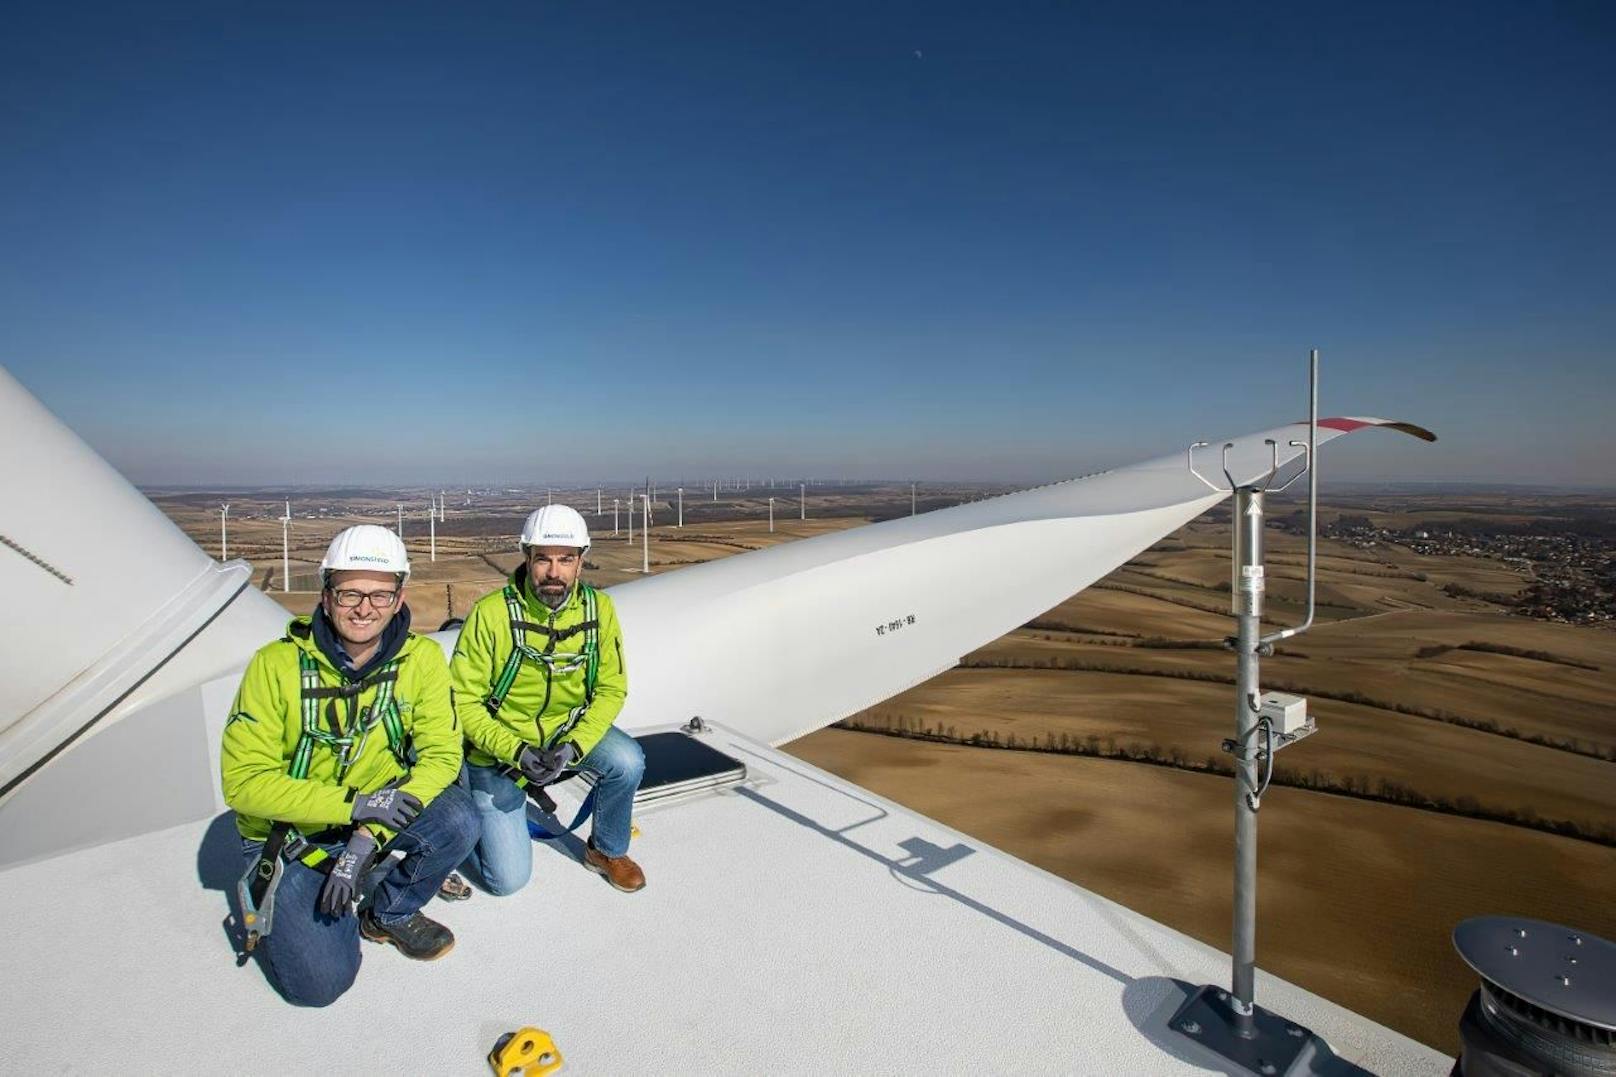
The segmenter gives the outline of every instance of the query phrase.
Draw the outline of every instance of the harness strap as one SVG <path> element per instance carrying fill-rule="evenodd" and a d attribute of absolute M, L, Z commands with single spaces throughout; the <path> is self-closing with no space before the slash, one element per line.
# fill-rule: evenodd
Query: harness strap
<path fill-rule="evenodd" d="M 289 769 L 289 775 L 294 778 L 306 779 L 315 739 L 312 731 L 318 731 L 318 692 L 321 686 L 318 666 L 309 655 L 300 651 L 299 655 L 302 732 L 295 748 Z"/>
<path fill-rule="evenodd" d="M 409 769 L 410 763 L 405 732 L 394 692 L 402 659 L 396 657 L 363 681 L 328 687 L 322 683 L 319 665 L 311 655 L 299 652 L 302 729 L 288 772 L 293 778 L 306 779 L 315 743 L 323 744 L 338 755 L 340 780 L 360 754 L 372 728 L 380 720 L 387 736 L 389 749 L 402 767 Z M 349 723 L 346 729 L 337 721 L 335 705 L 340 698 L 352 702 L 368 687 L 376 687 L 376 693 L 363 721 Z M 319 702 L 328 699 L 329 732 L 320 728 Z"/>
<path fill-rule="evenodd" d="M 579 633 L 598 628 L 598 622 L 591 620 L 587 620 L 558 630 L 547 625 L 528 622 L 520 622 L 519 627 L 526 631 L 538 632 L 551 638 L 552 642 L 559 642 Z"/>
<path fill-rule="evenodd" d="M 559 832 L 552 832 L 528 817 L 527 824 L 530 837 L 540 840 L 555 840 L 572 833 L 593 813 L 598 786 L 591 786 L 571 823 Z M 553 815 L 557 807 L 555 802 L 548 794 L 545 787 L 534 785 L 518 768 L 498 764 L 495 769 L 523 790 L 547 813 Z M 555 780 L 559 781 L 576 775 L 575 770 Z"/>
<path fill-rule="evenodd" d="M 524 653 L 530 652 L 525 643 L 525 626 L 527 622 L 523 619 L 521 603 L 514 586 L 507 582 L 502 593 L 506 604 L 512 633 L 513 647 L 506 659 L 489 695 L 484 702 L 491 716 L 496 716 L 515 681 Z"/>
<path fill-rule="evenodd" d="M 527 821 L 528 830 L 531 837 L 541 840 L 556 840 L 574 832 L 593 812 L 598 787 L 591 787 L 572 822 L 559 832 L 552 832 L 529 817 Z M 553 801 L 549 810 L 553 811 Z"/>
<path fill-rule="evenodd" d="M 304 696 L 320 699 L 350 698 L 359 695 L 365 688 L 398 681 L 397 659 L 370 676 L 359 682 L 345 681 L 342 685 L 328 686 L 320 684 L 316 678 L 316 685 L 305 690 Z M 312 664 L 313 659 L 305 654 L 300 657 Z"/>
<path fill-rule="evenodd" d="M 583 584 L 582 596 L 585 608 L 585 618 L 584 625 L 588 626 L 585 642 L 585 653 L 587 657 L 585 691 L 585 708 L 592 702 L 595 691 L 599 665 L 599 626 L 596 590 Z"/>
<path fill-rule="evenodd" d="M 551 742 L 557 741 L 574 727 L 592 702 L 598 677 L 599 661 L 599 625 L 597 593 L 594 588 L 580 581 L 577 586 L 584 606 L 584 621 L 559 629 L 527 620 L 520 596 L 514 584 L 508 582 L 501 591 L 507 607 L 513 646 L 483 703 L 491 716 L 497 715 L 515 682 L 524 658 L 546 667 L 547 677 L 559 672 L 569 673 L 581 667 L 585 669 L 585 697 L 583 703 L 569 712 L 568 719 Z M 580 633 L 584 635 L 583 651 L 580 655 L 555 656 L 555 644 Z M 528 631 L 544 635 L 548 641 L 543 652 L 535 650 L 527 642 Z"/>
<path fill-rule="evenodd" d="M 403 768 L 410 769 L 407 737 L 394 693 L 402 658 L 394 658 L 364 680 L 330 687 L 322 683 L 319 665 L 311 655 L 299 651 L 301 731 L 287 772 L 292 778 L 307 779 L 314 746 L 321 743 L 337 755 L 339 783 L 361 753 L 371 731 L 379 720 L 383 727 L 390 750 Z M 289 862 L 296 859 L 313 869 L 328 873 L 331 868 L 330 855 L 289 823 L 275 822 L 259 864 L 280 854 Z M 340 731 L 334 714 L 337 699 L 355 700 L 362 691 L 374 685 L 376 693 L 363 721 Z M 332 732 L 320 728 L 320 701 L 327 699 Z M 332 840 L 345 840 L 352 827 L 328 830 Z"/>
<path fill-rule="evenodd" d="M 291 824 L 284 822 L 275 822 L 257 861 L 259 867 L 258 876 L 268 882 L 268 868 L 278 857 L 289 863 L 296 861 L 322 873 L 329 873 L 333 865 L 330 856 L 324 849 L 308 840 Z M 254 893 L 255 901 L 261 899 L 261 894 Z"/>
<path fill-rule="evenodd" d="M 266 896 L 270 894 L 276 873 L 275 866 L 285 842 L 289 827 L 277 823 L 272 829 L 260 853 L 251 874 L 252 881 L 248 886 L 247 891 L 250 896 L 252 908 L 256 910 L 264 906 Z"/>

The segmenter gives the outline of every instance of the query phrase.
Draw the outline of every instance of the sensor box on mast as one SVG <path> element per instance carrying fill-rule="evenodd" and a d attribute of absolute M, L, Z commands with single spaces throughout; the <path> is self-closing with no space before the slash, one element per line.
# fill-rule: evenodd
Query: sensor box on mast
<path fill-rule="evenodd" d="M 1306 725 L 1308 720 L 1306 699 L 1295 695 L 1270 691 L 1262 694 L 1259 719 L 1266 720 L 1276 735 L 1289 736 L 1299 733 Z"/>

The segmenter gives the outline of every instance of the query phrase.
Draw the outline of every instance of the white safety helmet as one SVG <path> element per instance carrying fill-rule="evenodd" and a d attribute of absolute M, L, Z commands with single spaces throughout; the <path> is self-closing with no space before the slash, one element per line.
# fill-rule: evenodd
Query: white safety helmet
<path fill-rule="evenodd" d="M 320 565 L 322 581 L 328 580 L 330 572 L 345 570 L 368 570 L 397 573 L 401 583 L 409 576 L 410 566 L 405 546 L 402 541 L 392 530 L 379 525 L 365 524 L 351 527 L 339 532 L 332 541 Z"/>
<path fill-rule="evenodd" d="M 551 545 L 576 547 L 586 552 L 590 545 L 590 538 L 584 518 L 571 507 L 560 504 L 549 504 L 531 513 L 527 518 L 521 532 L 520 543 L 523 547 Z"/>

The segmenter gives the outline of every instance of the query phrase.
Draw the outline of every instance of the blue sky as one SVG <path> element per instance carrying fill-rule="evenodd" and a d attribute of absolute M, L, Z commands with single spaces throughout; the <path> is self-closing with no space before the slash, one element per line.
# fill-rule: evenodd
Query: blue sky
<path fill-rule="evenodd" d="M 1044 481 L 1301 416 L 1307 347 L 1323 350 L 1326 411 L 1410 418 L 1443 436 L 1436 446 L 1365 434 L 1332 450 L 1325 477 L 1616 484 L 1612 177 L 1616 175 L 1616 9 L 1593 2 L 1417 5 L 689 4 L 36 6 L 11 10 L 0 53 L 0 361 L 137 483 L 589 481 L 638 475 L 797 474 Z"/>

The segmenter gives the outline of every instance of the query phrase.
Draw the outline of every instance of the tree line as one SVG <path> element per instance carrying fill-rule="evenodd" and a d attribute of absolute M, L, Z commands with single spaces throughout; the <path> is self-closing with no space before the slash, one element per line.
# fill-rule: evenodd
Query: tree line
<path fill-rule="evenodd" d="M 1588 742 L 1575 738 L 1556 738 L 1503 725 L 1492 719 L 1462 715 L 1440 708 L 1430 708 L 1373 698 L 1357 691 L 1320 689 L 1282 680 L 1267 680 L 1264 684 L 1265 689 L 1359 705 L 1443 723 L 1603 761 L 1616 762 L 1616 745 Z M 1207 671 L 1183 669 L 1147 669 L 1060 657 L 1028 658 L 972 654 L 960 660 L 958 668 L 1040 670 L 1104 673 L 1124 675 L 1158 677 L 1233 686 L 1238 682 L 1232 675 Z"/>
<path fill-rule="evenodd" d="M 962 734 L 955 726 L 938 722 L 929 724 L 912 716 L 881 711 L 867 711 L 835 723 L 835 728 L 905 739 L 976 748 L 1121 760 L 1173 769 L 1232 777 L 1235 771 L 1229 759 L 1216 755 L 1194 756 L 1175 746 L 1167 748 L 1153 742 L 1117 742 L 1114 737 L 1091 734 L 1079 738 L 1067 732 L 1021 737 L 992 730 L 981 730 Z M 1339 775 L 1314 768 L 1303 771 L 1275 764 L 1271 784 L 1525 828 L 1610 847 L 1616 847 L 1616 827 L 1543 817 L 1530 806 L 1518 809 L 1483 804 L 1471 796 L 1434 796 L 1392 779 L 1362 775 Z"/>

